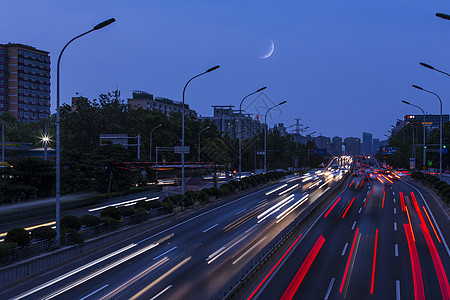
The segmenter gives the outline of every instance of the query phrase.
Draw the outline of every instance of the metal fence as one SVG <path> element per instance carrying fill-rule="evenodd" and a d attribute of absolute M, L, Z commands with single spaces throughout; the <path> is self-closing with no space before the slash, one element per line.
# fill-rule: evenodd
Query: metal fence
<path fill-rule="evenodd" d="M 305 221 L 316 209 L 321 204 L 336 191 L 343 186 L 344 182 L 346 182 L 348 175 L 346 175 L 334 189 L 330 189 L 320 196 L 320 198 L 311 205 L 307 209 L 285 228 L 270 242 L 253 257 L 243 268 L 220 289 L 212 299 L 212 300 L 225 299 L 230 299 L 239 292 L 239 291 L 250 279 L 275 253 L 288 239 Z"/>
<path fill-rule="evenodd" d="M 4 267 L 0 270 L 0 286 L 14 282 L 23 278 L 41 271 L 47 268 L 99 247 L 109 244 L 119 239 L 126 238 L 133 234 L 142 230 L 142 226 L 135 226 L 131 227 L 126 230 L 119 230 L 127 227 L 148 221 L 149 219 L 163 214 L 162 209 L 156 209 L 145 213 L 130 216 L 122 219 L 118 222 L 114 224 L 102 224 L 97 226 L 85 228 L 75 233 L 68 234 L 61 240 L 61 244 L 69 247 L 58 248 L 59 243 L 56 238 L 49 241 L 39 241 L 28 246 L 15 249 L 7 254 L 0 257 L 0 265 L 6 265 L 21 261 L 18 264 Z M 41 255 L 39 258 L 33 259 L 36 255 Z M 99 236 L 99 238 L 91 239 Z"/>

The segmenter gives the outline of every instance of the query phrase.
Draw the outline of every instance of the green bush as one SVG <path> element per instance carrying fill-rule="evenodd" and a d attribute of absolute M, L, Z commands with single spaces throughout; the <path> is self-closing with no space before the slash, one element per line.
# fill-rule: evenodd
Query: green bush
<path fill-rule="evenodd" d="M 57 233 L 54 229 L 49 226 L 42 226 L 40 227 L 34 228 L 31 232 L 31 237 L 32 239 L 43 240 L 50 240 L 56 237 Z"/>
<path fill-rule="evenodd" d="M 64 228 L 73 229 L 77 231 L 81 229 L 82 224 L 80 220 L 77 217 L 69 215 L 70 216 L 66 216 L 61 219 L 61 223 L 60 224 L 61 228 Z"/>
<path fill-rule="evenodd" d="M 101 211 L 100 218 L 105 217 L 113 218 L 114 219 L 119 220 L 121 217 L 121 212 L 115 207 L 110 206 L 105 208 Z"/>
<path fill-rule="evenodd" d="M 89 227 L 96 226 L 100 224 L 100 218 L 96 216 L 92 215 L 83 215 L 80 219 L 81 223 L 87 227 Z"/>
<path fill-rule="evenodd" d="M 20 246 L 25 246 L 29 244 L 30 242 L 30 234 L 25 229 L 20 227 L 16 227 L 8 231 L 8 232 L 4 240 L 5 242 L 10 243 L 15 243 Z"/>
<path fill-rule="evenodd" d="M 142 207 L 139 207 L 134 209 L 134 214 L 142 214 L 146 212 L 147 211 L 146 209 Z"/>
<path fill-rule="evenodd" d="M 145 201 L 145 200 L 141 200 L 137 202 L 134 206 L 134 208 L 135 210 L 139 208 L 144 208 L 142 209 L 149 210 L 150 208 L 148 202 Z"/>
<path fill-rule="evenodd" d="M 119 207 L 118 209 L 121 215 L 121 217 L 127 217 L 131 216 L 135 214 L 134 209 L 128 206 L 121 206 L 123 207 Z M 146 210 L 144 207 L 144 211 Z"/>
<path fill-rule="evenodd" d="M 437 181 L 432 184 L 432 188 L 436 191 L 440 191 L 440 190 L 448 185 L 445 181 Z"/>
<path fill-rule="evenodd" d="M 152 200 L 147 202 L 146 202 L 150 208 L 151 209 L 157 209 L 161 208 L 162 205 L 160 204 L 162 203 L 157 200 Z"/>
<path fill-rule="evenodd" d="M 82 235 L 76 230 L 72 228 L 66 228 L 61 228 L 61 232 L 62 242 L 63 245 L 69 245 L 83 243 L 84 241 Z"/>
<path fill-rule="evenodd" d="M 166 213 L 172 213 L 173 211 L 174 204 L 173 203 L 170 199 L 166 199 L 169 197 L 166 197 L 161 203 L 163 210 Z"/>
<path fill-rule="evenodd" d="M 19 246 L 15 243 L 11 242 L 2 242 L 4 243 L 0 243 L 0 257 L 4 257 L 8 255 L 11 251 L 18 247 Z"/>
<path fill-rule="evenodd" d="M 118 224 L 118 220 L 114 218 L 108 217 L 100 217 L 100 222 L 103 224 L 110 226 L 116 226 Z"/>
<path fill-rule="evenodd" d="M 447 194 L 450 194 L 450 186 L 443 188 L 439 193 L 440 196 L 443 197 Z"/>

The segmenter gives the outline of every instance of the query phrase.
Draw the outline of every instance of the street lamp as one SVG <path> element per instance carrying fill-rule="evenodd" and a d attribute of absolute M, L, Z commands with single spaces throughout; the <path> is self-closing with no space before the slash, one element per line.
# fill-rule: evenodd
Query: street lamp
<path fill-rule="evenodd" d="M 184 185 L 185 173 L 185 159 L 184 155 L 185 149 L 185 130 L 184 126 L 185 120 L 184 115 L 185 117 L 185 92 L 188 85 L 192 80 L 205 74 L 213 71 L 221 67 L 217 65 L 213 67 L 212 67 L 188 80 L 184 87 L 182 97 L 182 143 L 181 147 L 182 147 L 181 153 L 182 169 L 182 194 L 184 194 L 184 189 L 185 189 Z"/>
<path fill-rule="evenodd" d="M 265 136 L 264 137 L 264 173 L 267 173 L 267 119 L 266 121 L 268 112 L 271 110 L 276 107 L 277 107 L 286 103 L 288 101 L 283 101 L 278 104 L 271 107 L 266 111 L 264 121 Z"/>
<path fill-rule="evenodd" d="M 241 152 L 241 141 L 242 137 L 241 126 L 242 105 L 245 99 L 252 95 L 262 91 L 266 89 L 267 87 L 265 86 L 247 95 L 241 100 L 239 108 L 238 130 L 239 136 L 239 181 L 241 178 L 241 163 L 242 159 Z"/>
<path fill-rule="evenodd" d="M 444 71 L 437 69 L 430 65 L 422 62 L 418 63 L 421 65 L 422 65 L 422 66 L 435 71 L 439 72 L 448 76 L 450 76 L 450 74 Z"/>
<path fill-rule="evenodd" d="M 201 150 L 200 145 L 200 136 L 202 132 L 210 128 L 210 126 L 209 126 L 205 128 L 200 131 L 198 135 L 198 161 L 199 163 L 201 161 L 200 148 Z"/>
<path fill-rule="evenodd" d="M 436 13 L 436 16 L 443 19 L 450 20 L 450 15 L 442 13 Z"/>
<path fill-rule="evenodd" d="M 64 46 L 59 55 L 57 62 L 57 87 L 56 120 L 56 224 L 57 238 L 61 237 L 60 236 L 60 63 L 62 55 L 67 46 L 75 40 L 96 30 L 102 29 L 104 27 L 109 25 L 115 21 L 114 17 L 100 23 L 95 26 L 90 30 L 79 35 L 73 38 Z"/>
<path fill-rule="evenodd" d="M 149 162 L 153 161 L 152 160 L 152 135 L 154 130 L 162 126 L 162 124 L 160 124 L 156 126 L 151 130 L 150 137 L 150 147 Z"/>
<path fill-rule="evenodd" d="M 423 169 L 425 173 L 426 159 L 426 145 L 425 122 L 425 114 L 424 110 L 420 107 L 416 105 L 410 103 L 404 100 L 402 100 L 402 102 L 408 105 L 418 108 L 422 111 L 423 115 Z"/>

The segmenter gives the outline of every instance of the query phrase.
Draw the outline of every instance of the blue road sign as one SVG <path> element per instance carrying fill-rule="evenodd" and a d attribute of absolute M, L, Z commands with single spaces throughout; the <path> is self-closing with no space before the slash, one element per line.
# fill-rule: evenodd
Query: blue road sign
<path fill-rule="evenodd" d="M 397 147 L 384 147 L 383 150 L 383 154 L 396 154 L 397 152 Z"/>

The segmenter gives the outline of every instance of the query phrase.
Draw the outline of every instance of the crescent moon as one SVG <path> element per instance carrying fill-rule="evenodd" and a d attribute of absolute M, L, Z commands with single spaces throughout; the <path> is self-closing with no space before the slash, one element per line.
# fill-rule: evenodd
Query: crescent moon
<path fill-rule="evenodd" d="M 260 57 L 262 59 L 266 59 L 268 58 L 273 54 L 274 50 L 274 44 L 272 40 L 269 42 L 271 42 L 271 46 L 269 50 L 264 56 Z"/>

